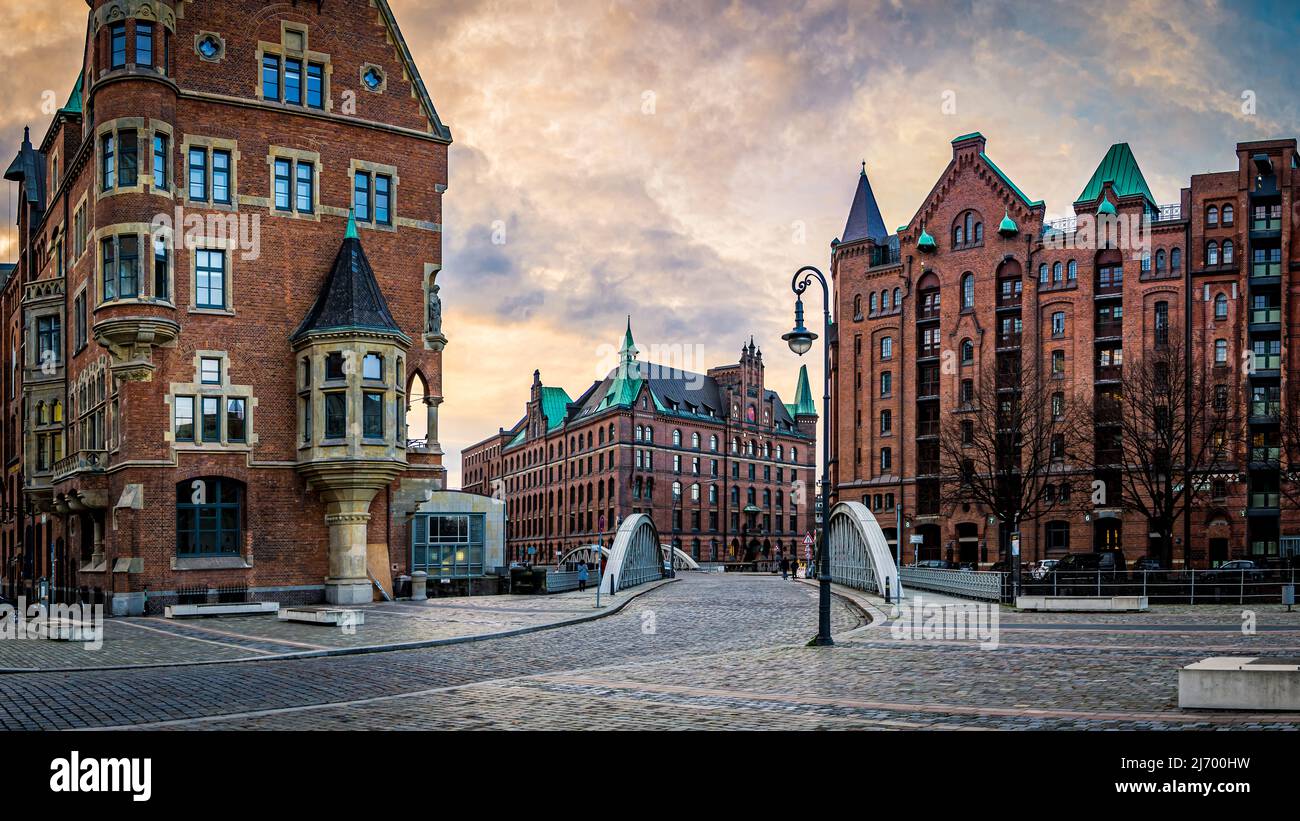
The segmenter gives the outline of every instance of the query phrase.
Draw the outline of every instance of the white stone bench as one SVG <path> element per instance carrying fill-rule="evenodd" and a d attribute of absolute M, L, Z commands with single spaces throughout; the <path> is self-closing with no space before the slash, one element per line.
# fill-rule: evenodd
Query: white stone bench
<path fill-rule="evenodd" d="M 1191 664 L 1179 671 L 1178 699 L 1180 708 L 1200 709 L 1263 711 L 1300 711 L 1300 659 L 1270 659 L 1254 657 L 1213 657 Z"/>
<path fill-rule="evenodd" d="M 178 618 L 235 615 L 254 615 L 279 612 L 279 602 L 270 601 L 254 602 L 213 603 L 168 605 L 165 609 L 165 617 L 169 619 Z"/>
<path fill-rule="evenodd" d="M 287 608 L 280 611 L 278 615 L 279 620 L 322 625 L 337 626 L 345 624 L 349 626 L 359 626 L 365 623 L 364 612 L 360 610 L 333 608 Z"/>
<path fill-rule="evenodd" d="M 1079 596 L 1021 596 L 1016 599 L 1017 610 L 1060 612 L 1111 612 L 1144 611 L 1149 609 L 1148 598 L 1143 596 L 1086 597 Z"/>

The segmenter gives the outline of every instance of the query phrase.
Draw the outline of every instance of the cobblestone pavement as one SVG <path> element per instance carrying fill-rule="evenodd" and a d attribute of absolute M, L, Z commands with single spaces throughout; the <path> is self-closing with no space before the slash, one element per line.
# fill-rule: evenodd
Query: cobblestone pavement
<path fill-rule="evenodd" d="M 0 670 L 55 670 L 264 658 L 275 655 L 451 639 L 539 627 L 597 614 L 594 590 L 558 594 L 435 598 L 422 603 L 386 602 L 352 607 L 364 612 L 364 623 L 351 629 L 281 620 L 275 615 L 231 616 L 171 620 L 159 617 L 105 619 L 103 647 L 90 649 L 81 641 L 0 641 Z M 624 593 L 612 598 L 602 595 L 600 611 L 606 611 L 624 600 Z"/>
<path fill-rule="evenodd" d="M 56 674 L 17 674 L 0 678 L 9 698 L 0 703 L 0 728 L 134 726 L 159 729 L 571 729 L 575 728 L 746 729 L 954 728 L 971 729 L 1157 729 L 1300 728 L 1300 714 L 1256 715 L 1181 711 L 1176 707 L 1177 669 L 1212 654 L 1300 656 L 1300 615 L 1266 611 L 1271 629 L 1242 636 L 1240 609 L 1155 612 L 1102 621 L 1093 615 L 1003 613 L 999 649 L 981 650 L 973 641 L 898 641 L 887 623 L 859 627 L 858 612 L 837 600 L 834 610 L 836 647 L 804 647 L 815 630 L 815 588 L 770 578 L 686 574 L 683 580 L 640 597 L 619 614 L 589 623 L 484 642 L 362 656 L 249 662 L 217 666 Z"/>

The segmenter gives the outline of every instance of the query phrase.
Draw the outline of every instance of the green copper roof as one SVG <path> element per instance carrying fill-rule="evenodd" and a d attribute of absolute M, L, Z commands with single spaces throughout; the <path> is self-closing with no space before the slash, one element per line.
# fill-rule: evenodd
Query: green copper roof
<path fill-rule="evenodd" d="M 1109 199 L 1103 198 L 1097 210 L 1097 214 L 1108 215 L 1112 215 L 1116 214 L 1116 209 Z"/>
<path fill-rule="evenodd" d="M 937 248 L 935 239 L 923 228 L 917 242 L 918 249 L 931 251 Z"/>
<path fill-rule="evenodd" d="M 1009 236 L 1019 233 L 1018 225 L 1009 217 L 1009 213 L 1004 210 L 1004 216 L 998 226 L 998 233 Z"/>
<path fill-rule="evenodd" d="M 630 350 L 635 348 L 632 333 L 630 327 L 630 315 L 628 315 L 627 321 L 627 325 L 623 347 L 624 350 Z"/>
<path fill-rule="evenodd" d="M 954 144 L 978 137 L 982 138 L 983 137 L 982 133 L 977 131 L 958 136 L 950 142 Z"/>
<path fill-rule="evenodd" d="M 564 389 L 544 386 L 542 390 L 542 410 L 547 420 L 548 430 L 554 430 L 563 423 L 567 415 L 568 405 L 573 401 Z"/>
<path fill-rule="evenodd" d="M 806 365 L 802 365 L 800 370 L 794 404 L 789 407 L 792 416 L 807 415 L 815 416 L 817 412 L 810 387 Z"/>
<path fill-rule="evenodd" d="M 1027 196 L 983 151 L 979 156 L 989 167 L 1027 206 L 1032 207 L 1040 206 L 1044 204 L 1042 200 L 1031 201 Z"/>
<path fill-rule="evenodd" d="M 1078 198 L 1075 202 L 1091 202 L 1101 197 L 1105 184 L 1110 183 L 1115 194 L 1119 197 L 1142 195 L 1152 207 L 1156 206 L 1155 199 L 1127 142 L 1112 145 Z"/>
<path fill-rule="evenodd" d="M 345 239 L 359 239 L 355 218 L 354 210 L 349 209 L 349 214 L 348 221 L 345 233 Z"/>
<path fill-rule="evenodd" d="M 80 75 L 78 81 L 71 93 L 67 102 L 61 111 L 69 113 L 82 113 L 82 87 L 83 81 Z"/>

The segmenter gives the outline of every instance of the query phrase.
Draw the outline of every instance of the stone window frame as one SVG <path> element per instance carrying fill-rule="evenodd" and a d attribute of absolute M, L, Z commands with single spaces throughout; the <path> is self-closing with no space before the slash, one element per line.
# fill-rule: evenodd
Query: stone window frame
<path fill-rule="evenodd" d="M 310 26 L 283 19 L 281 23 L 281 38 L 279 43 L 258 40 L 255 56 L 255 98 L 260 104 L 290 110 L 333 112 L 332 89 L 333 66 L 330 54 L 312 51 L 310 47 Z M 283 91 L 284 61 L 286 57 L 303 60 L 302 88 L 302 103 L 297 104 L 283 102 Z M 265 99 L 262 78 L 264 56 L 277 56 L 280 60 L 280 87 L 282 100 Z M 310 63 L 322 64 L 322 108 L 316 108 L 307 104 L 307 85 L 308 67 Z M 288 36 L 291 31 L 302 35 L 304 47 L 300 50 L 288 48 Z"/>
<path fill-rule="evenodd" d="M 275 218 L 292 219 L 321 223 L 322 211 L 321 199 L 324 174 L 324 166 L 319 152 L 291 148 L 278 145 L 269 145 L 266 159 L 268 176 L 267 203 L 268 215 Z M 279 210 L 275 204 L 275 164 L 277 160 L 288 160 L 292 164 L 290 199 L 292 210 L 288 211 Z M 312 213 L 304 213 L 297 210 L 297 165 L 304 162 L 313 164 Z"/>
<path fill-rule="evenodd" d="M 94 288 L 94 303 L 88 314 L 92 315 L 105 307 L 137 304 L 176 307 L 173 299 L 160 299 L 153 295 L 153 265 L 154 229 L 152 223 L 119 223 L 98 228 L 90 235 L 89 244 L 93 245 L 95 255 L 92 281 Z M 103 240 L 124 235 L 137 235 L 140 267 L 136 296 L 130 298 L 116 297 L 110 300 L 103 299 L 104 263 L 102 250 Z M 175 294 L 175 254 L 173 249 L 168 273 L 170 294 Z"/>
<path fill-rule="evenodd" d="M 375 230 L 393 232 L 397 231 L 399 219 L 397 206 L 400 177 L 396 166 L 355 159 L 351 159 L 349 167 L 348 183 L 349 199 L 349 209 L 355 214 L 355 181 L 358 173 L 366 173 L 371 179 L 370 220 L 356 219 L 357 227 Z M 379 223 L 375 218 L 375 209 L 374 205 L 375 191 L 374 180 L 376 176 L 387 176 L 390 180 L 389 205 L 389 223 Z M 427 324 L 427 311 L 425 323 Z"/>
<path fill-rule="evenodd" d="M 174 382 L 169 384 L 163 400 L 168 412 L 163 439 L 174 451 L 223 452 L 251 452 L 260 441 L 255 425 L 258 399 L 251 384 L 235 384 L 231 377 L 231 361 L 229 352 L 222 350 L 195 350 L 191 356 L 192 382 Z M 194 441 L 177 441 L 175 419 L 176 399 L 187 396 L 194 400 Z M 216 441 L 205 441 L 202 436 L 202 401 L 205 397 L 219 399 L 220 438 Z M 242 399 L 245 403 L 245 441 L 229 441 L 229 427 L 225 420 L 229 399 Z M 221 363 L 221 383 L 202 383 L 201 364 L 203 359 L 219 359 Z"/>
<path fill-rule="evenodd" d="M 374 63 L 367 62 L 360 64 L 358 76 L 359 86 L 364 90 L 370 93 L 377 94 L 381 94 L 385 93 L 387 87 L 388 73 L 383 67 Z M 366 83 L 365 78 L 367 72 L 372 69 L 378 71 L 381 79 L 380 85 L 376 88 L 372 88 Z"/>
<path fill-rule="evenodd" d="M 148 182 L 150 194 L 174 200 L 179 199 L 179 189 L 181 180 L 177 174 L 175 130 L 169 123 L 151 118 L 149 124 L 148 152 L 149 162 Z M 156 174 L 154 145 L 154 140 L 159 134 L 167 137 L 169 168 L 168 166 L 170 187 L 166 190 L 160 190 L 154 187 L 154 181 Z M 188 150 L 184 155 L 186 159 L 185 166 L 186 173 L 184 178 L 186 195 L 188 195 Z M 232 152 L 232 185 L 234 178 L 234 157 Z M 232 188 L 232 200 L 236 199 Z"/>
<path fill-rule="evenodd" d="M 89 193 L 85 192 L 78 200 L 73 210 L 73 237 L 72 260 L 73 264 L 79 261 L 90 247 L 91 239 L 89 201 Z"/>
<path fill-rule="evenodd" d="M 194 34 L 193 49 L 195 54 L 201 61 L 211 63 L 218 63 L 223 62 L 226 56 L 226 40 L 219 33 L 206 30 L 199 30 Z M 218 42 L 218 51 L 216 55 L 212 57 L 206 57 L 202 52 L 200 48 L 201 42 L 209 36 L 213 37 Z"/>
<path fill-rule="evenodd" d="M 206 236 L 199 238 L 187 238 L 186 244 L 187 260 L 189 264 L 190 282 L 187 292 L 187 313 L 220 316 L 235 316 L 234 267 L 234 258 L 238 240 L 234 238 L 215 238 Z M 225 256 L 223 290 L 226 308 L 200 307 L 197 302 L 197 252 L 212 250 L 222 250 Z"/>
<path fill-rule="evenodd" d="M 76 357 L 80 352 L 88 347 L 92 337 L 90 316 L 92 312 L 89 305 L 88 291 L 90 286 L 90 282 L 84 282 L 74 291 L 71 302 L 73 315 L 71 328 L 73 344 L 72 357 Z M 79 299 L 82 304 L 86 326 L 84 339 L 79 338 L 77 323 L 76 306 Z"/>
<path fill-rule="evenodd" d="M 174 173 L 177 180 L 175 188 L 183 188 L 183 195 L 179 194 L 174 198 L 185 204 L 189 204 L 206 209 L 231 212 L 239 212 L 239 179 L 238 170 L 241 158 L 237 140 L 211 137 L 186 133 L 179 147 L 184 169 L 183 181 Z M 215 202 L 212 198 L 212 156 L 214 151 L 227 151 L 230 155 L 230 203 Z M 207 156 L 206 181 L 207 199 L 191 199 L 190 194 L 190 154 L 192 149 L 205 149 Z M 177 164 L 173 163 L 175 173 Z"/>
<path fill-rule="evenodd" d="M 151 165 L 151 161 L 145 162 L 140 154 L 147 152 L 151 157 L 152 151 L 152 140 L 144 135 L 150 134 L 145 117 L 121 117 L 97 125 L 94 135 L 95 174 L 92 186 L 96 196 L 96 202 L 106 198 L 126 194 L 146 194 L 146 180 L 151 181 L 151 170 L 146 173 L 145 168 Z M 137 174 L 135 186 L 121 186 L 120 181 L 120 144 L 119 131 L 132 130 L 136 132 L 137 140 Z M 104 136 L 112 133 L 115 146 L 115 183 L 113 189 L 103 190 L 104 146 Z"/>

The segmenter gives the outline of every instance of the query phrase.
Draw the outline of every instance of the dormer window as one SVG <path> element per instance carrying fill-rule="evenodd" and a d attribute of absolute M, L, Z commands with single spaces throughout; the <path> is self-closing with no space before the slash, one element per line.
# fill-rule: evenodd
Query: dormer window
<path fill-rule="evenodd" d="M 281 44 L 261 43 L 261 78 L 260 95 L 263 100 L 323 110 L 327 96 L 326 83 L 328 56 L 307 51 L 307 35 L 305 31 L 285 28 Z"/>

